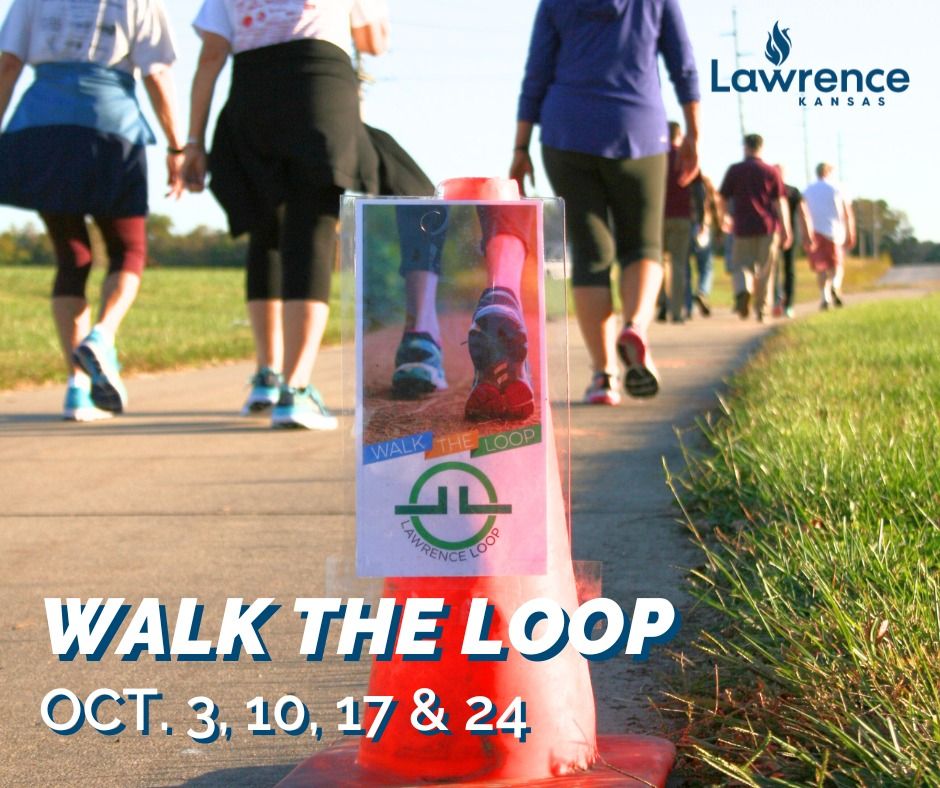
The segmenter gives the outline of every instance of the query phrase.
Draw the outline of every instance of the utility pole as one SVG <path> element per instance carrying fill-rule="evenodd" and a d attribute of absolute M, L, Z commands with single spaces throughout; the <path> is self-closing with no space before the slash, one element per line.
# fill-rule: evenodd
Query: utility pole
<path fill-rule="evenodd" d="M 732 12 L 733 28 L 732 33 L 735 52 L 735 69 L 739 71 L 740 65 L 741 54 L 739 43 L 737 17 L 736 7 L 732 7 Z M 743 98 L 741 92 L 737 92 L 737 97 L 740 131 L 740 135 L 742 140 L 746 133 L 743 108 Z"/>
<path fill-rule="evenodd" d="M 809 185 L 812 181 L 809 147 L 808 118 L 808 112 L 805 106 L 802 111 L 802 124 L 803 134 L 804 156 L 805 178 L 805 183 Z"/>

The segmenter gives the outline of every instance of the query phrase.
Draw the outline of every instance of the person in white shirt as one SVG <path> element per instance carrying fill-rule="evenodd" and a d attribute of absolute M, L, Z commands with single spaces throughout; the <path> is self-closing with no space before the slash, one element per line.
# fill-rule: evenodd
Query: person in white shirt
<path fill-rule="evenodd" d="M 69 374 L 64 410 L 66 420 L 91 421 L 123 411 L 128 394 L 120 377 L 114 338 L 136 296 L 146 259 L 147 170 L 144 146 L 157 142 L 135 97 L 135 74 L 140 73 L 166 140 L 169 193 L 178 197 L 183 188 L 179 175 L 183 151 L 177 131 L 171 68 L 175 53 L 162 0 L 13 0 L 0 34 L 0 123 L 6 113 L 15 85 L 26 63 L 34 67 L 35 80 L 23 96 L 0 139 L 0 202 L 39 211 L 56 252 L 57 270 L 52 296 L 53 314 Z M 85 291 L 92 258 L 86 218 L 90 214 L 104 237 L 110 265 L 102 289 L 102 305 L 97 323 L 93 327 Z"/>
<path fill-rule="evenodd" d="M 818 180 L 804 190 L 803 197 L 810 214 L 814 231 L 814 244 L 809 256 L 811 266 L 817 275 L 821 292 L 821 307 L 824 311 L 831 305 L 842 307 L 841 288 L 844 271 L 844 250 L 855 246 L 855 218 L 851 202 L 831 179 L 833 166 L 824 162 L 817 166 L 816 171 Z"/>
<path fill-rule="evenodd" d="M 210 188 L 226 212 L 233 237 L 248 231 L 247 298 L 259 362 L 246 411 L 271 408 L 271 426 L 329 430 L 338 426 L 310 381 L 327 319 L 331 274 L 335 258 L 339 197 L 346 188 L 378 192 L 378 161 L 360 119 L 358 85 L 349 54 L 352 41 L 360 52 L 379 55 L 387 48 L 388 30 L 386 0 L 268 0 L 204 0 L 193 24 L 204 42 L 192 86 L 190 131 L 183 170 L 187 189 L 203 190 L 207 173 L 211 174 Z M 235 56 L 230 94 L 216 126 L 210 155 L 205 144 L 208 117 L 217 77 L 231 53 Z"/>

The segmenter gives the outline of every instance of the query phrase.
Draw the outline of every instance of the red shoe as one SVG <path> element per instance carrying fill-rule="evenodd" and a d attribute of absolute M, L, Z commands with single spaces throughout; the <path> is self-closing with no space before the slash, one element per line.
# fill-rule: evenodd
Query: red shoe
<path fill-rule="evenodd" d="M 631 325 L 626 325 L 623 329 L 617 341 L 618 352 L 626 367 L 626 372 L 624 380 L 626 392 L 632 397 L 645 398 L 655 396 L 659 389 L 659 383 L 658 374 L 645 340 Z"/>
<path fill-rule="evenodd" d="M 534 413 L 534 396 L 527 363 L 527 332 L 519 303 L 512 291 L 502 288 L 490 288 L 483 293 L 475 311 L 468 339 L 468 347 L 475 370 L 474 382 L 465 407 L 465 417 L 474 420 L 524 420 Z"/>

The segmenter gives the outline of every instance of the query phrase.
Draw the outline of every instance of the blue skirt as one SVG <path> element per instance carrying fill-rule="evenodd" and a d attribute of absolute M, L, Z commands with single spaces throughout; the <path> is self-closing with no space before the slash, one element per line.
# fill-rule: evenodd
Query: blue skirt
<path fill-rule="evenodd" d="M 33 127 L 0 135 L 0 202 L 44 213 L 93 215 L 119 218 L 146 215 L 148 210 L 147 165 L 144 145 L 132 144 L 122 137 L 82 126 L 53 125 Z"/>

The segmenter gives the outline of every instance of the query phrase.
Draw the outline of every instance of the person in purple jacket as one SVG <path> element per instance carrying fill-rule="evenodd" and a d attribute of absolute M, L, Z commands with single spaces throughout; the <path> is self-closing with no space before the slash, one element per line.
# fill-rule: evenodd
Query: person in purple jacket
<path fill-rule="evenodd" d="M 679 156 L 682 185 L 690 183 L 698 173 L 699 93 L 697 69 L 678 0 L 542 0 L 537 10 L 518 107 L 516 139 L 510 175 L 521 184 L 534 173 L 528 150 L 534 125 L 540 125 L 543 161 L 554 191 L 566 201 L 567 228 L 572 248 L 574 297 L 578 320 L 593 366 L 593 378 L 584 398 L 589 403 L 612 405 L 619 403 L 617 353 L 625 365 L 625 389 L 634 398 L 656 395 L 660 382 L 648 348 L 647 329 L 653 319 L 662 279 L 662 237 L 666 165 L 669 143 L 658 69 L 658 56 L 662 54 L 683 110 L 686 130 Z M 609 271 L 614 261 L 619 262 L 623 326 L 617 337 Z"/>

